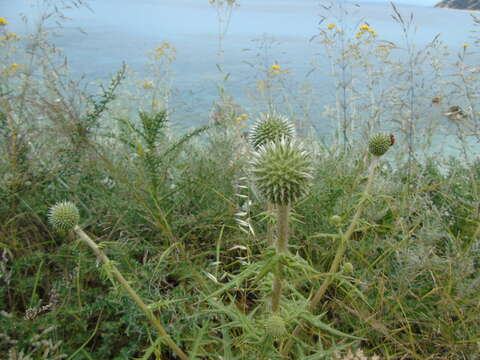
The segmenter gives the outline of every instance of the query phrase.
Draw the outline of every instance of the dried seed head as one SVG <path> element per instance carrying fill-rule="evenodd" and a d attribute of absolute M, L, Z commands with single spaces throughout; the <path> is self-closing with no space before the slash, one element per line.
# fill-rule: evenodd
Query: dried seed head
<path fill-rule="evenodd" d="M 391 136 L 388 134 L 381 133 L 374 135 L 370 138 L 369 145 L 369 150 L 372 155 L 377 156 L 381 156 L 387 152 L 389 148 L 393 145 L 392 142 Z"/>
<path fill-rule="evenodd" d="M 283 138 L 278 142 L 269 142 L 264 146 L 260 146 L 257 152 L 253 153 L 253 158 L 252 163 L 254 177 L 259 190 L 265 198 L 273 204 L 286 205 L 294 203 L 305 195 L 308 191 L 312 176 L 312 171 L 308 154 L 298 142 Z"/>
<path fill-rule="evenodd" d="M 265 323 L 265 327 L 267 334 L 272 336 L 276 338 L 279 338 L 283 336 L 287 333 L 286 327 L 283 318 L 278 315 L 274 314 L 267 319 Z"/>
<path fill-rule="evenodd" d="M 255 149 L 257 149 L 261 146 L 271 141 L 276 142 L 283 138 L 293 139 L 295 135 L 295 130 L 293 124 L 289 121 L 287 117 L 274 112 L 270 113 L 261 113 L 258 120 L 254 125 L 249 135 L 250 142 Z"/>
<path fill-rule="evenodd" d="M 67 231 L 72 229 L 78 224 L 80 217 L 79 212 L 77 208 L 73 203 L 68 201 L 64 201 L 56 204 L 50 208 L 48 215 L 49 223 L 57 230 L 62 230 Z"/>

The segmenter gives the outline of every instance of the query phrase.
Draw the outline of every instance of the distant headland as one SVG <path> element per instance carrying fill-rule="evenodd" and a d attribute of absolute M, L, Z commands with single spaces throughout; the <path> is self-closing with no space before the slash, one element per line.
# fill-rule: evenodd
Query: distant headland
<path fill-rule="evenodd" d="M 465 10 L 480 10 L 480 0 L 443 0 L 438 3 L 435 7 L 444 8 L 456 9 Z"/>

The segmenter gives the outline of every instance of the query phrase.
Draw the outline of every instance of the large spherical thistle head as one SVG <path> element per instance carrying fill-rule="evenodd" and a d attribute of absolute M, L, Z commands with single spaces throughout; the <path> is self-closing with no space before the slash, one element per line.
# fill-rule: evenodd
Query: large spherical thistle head
<path fill-rule="evenodd" d="M 287 334 L 286 325 L 285 327 L 285 322 L 281 316 L 274 314 L 269 317 L 265 322 L 265 329 L 268 335 L 270 335 L 276 338 L 282 337 L 283 336 Z"/>
<path fill-rule="evenodd" d="M 263 146 L 260 146 L 257 152 L 253 153 L 252 170 L 258 189 L 265 198 L 273 204 L 284 205 L 292 204 L 304 196 L 308 191 L 312 176 L 312 171 L 308 153 L 303 148 L 298 142 L 284 138 L 277 142 L 270 142 Z"/>
<path fill-rule="evenodd" d="M 395 141 L 393 135 L 383 133 L 379 133 L 374 135 L 370 138 L 368 146 L 369 146 L 369 152 L 373 155 L 378 157 L 384 155 L 393 144 Z"/>
<path fill-rule="evenodd" d="M 293 139 L 295 135 L 295 128 L 288 118 L 275 112 L 270 113 L 261 113 L 258 120 L 254 125 L 249 135 L 250 142 L 255 149 L 271 141 L 277 142 L 282 138 L 286 138 Z"/>
<path fill-rule="evenodd" d="M 74 228 L 78 224 L 80 217 L 79 212 L 77 208 L 73 203 L 68 201 L 64 201 L 56 204 L 49 209 L 48 218 L 51 225 L 57 230 L 64 231 L 68 231 Z"/>

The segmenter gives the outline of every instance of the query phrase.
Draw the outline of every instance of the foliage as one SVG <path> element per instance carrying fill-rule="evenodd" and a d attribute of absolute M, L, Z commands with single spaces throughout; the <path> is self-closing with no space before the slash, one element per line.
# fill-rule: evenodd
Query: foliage
<path fill-rule="evenodd" d="M 336 89 L 342 96 L 330 115 L 338 121 L 337 140 L 327 145 L 304 129 L 296 129 L 309 153 L 313 178 L 305 197 L 292 204 L 288 253 L 277 254 L 264 243 L 272 218 L 252 180 L 252 146 L 242 134 L 244 127 L 235 102 L 226 96 L 215 104 L 213 124 L 180 134 L 170 132 L 168 101 L 146 107 L 129 102 L 133 112 L 117 110 L 131 99 L 121 93 L 128 78 L 125 67 L 112 76 L 110 86 L 93 96 L 67 75 L 69 70 L 58 66 L 59 56 L 38 33 L 38 47 L 25 56 L 32 69 L 16 66 L 0 74 L 0 149 L 0 267 L 0 353 L 11 359 L 174 359 L 173 353 L 157 338 L 155 330 L 90 251 L 68 231 L 57 232 L 49 227 L 48 207 L 62 200 L 77 204 L 81 227 L 94 239 L 162 323 L 167 333 L 193 359 L 280 359 L 288 341 L 292 343 L 290 359 L 384 358 L 389 359 L 475 359 L 479 357 L 480 229 L 480 162 L 472 160 L 469 139 L 475 139 L 476 114 L 469 113 L 465 127 L 457 123 L 454 134 L 462 151 L 458 157 L 442 158 L 420 150 L 428 148 L 427 129 L 417 132 L 409 120 L 422 118 L 431 94 L 414 92 L 427 60 L 410 48 L 413 60 L 400 67 L 414 72 L 405 73 L 394 92 L 379 91 L 377 80 L 387 74 L 392 47 L 379 49 L 378 36 L 369 26 L 354 30 L 360 35 L 340 44 L 348 34 L 341 22 L 332 20 L 318 37 L 334 61 L 340 59 L 333 71 L 334 76 L 353 75 L 362 68 L 371 88 L 361 99 L 348 98 L 355 93 L 353 82 Z M 400 137 L 393 147 L 390 135 L 381 141 L 389 150 L 381 159 L 370 155 L 364 137 L 383 130 L 382 121 L 391 103 L 408 105 L 409 111 L 398 122 Z M 274 317 L 270 308 L 275 269 L 282 270 L 282 299 Z M 448 88 L 462 86 L 471 101 L 476 88 L 466 66 L 463 73 L 466 82 L 444 84 Z M 0 55 L 7 65 L 12 58 L 5 40 L 0 40 Z M 369 120 L 363 127 L 352 115 L 363 105 L 375 112 L 356 112 Z M 270 79 L 285 75 L 279 65 L 269 67 L 265 75 Z M 326 284 L 321 303 L 309 308 L 313 295 Z M 372 45 L 384 55 L 373 63 L 367 62 Z M 211 3 L 231 11 L 232 1 Z M 368 176 L 372 161 L 378 161 L 375 176 Z M 290 334 L 301 324 L 303 330 L 295 337 Z M 462 61 L 469 55 L 464 49 Z"/>

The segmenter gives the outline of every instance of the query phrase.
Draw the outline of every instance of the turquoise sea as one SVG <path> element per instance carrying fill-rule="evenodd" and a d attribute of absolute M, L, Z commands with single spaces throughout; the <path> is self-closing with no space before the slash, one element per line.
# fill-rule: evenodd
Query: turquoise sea
<path fill-rule="evenodd" d="M 309 40 L 319 32 L 319 23 L 325 13 L 318 0 L 239 0 L 240 6 L 233 10 L 224 41 L 224 57 L 221 61 L 218 54 L 218 24 L 216 10 L 205 0 L 90 0 L 90 10 L 84 7 L 74 8 L 64 13 L 72 19 L 64 23 L 64 28 L 59 31 L 62 36 L 54 38 L 55 44 L 63 50 L 68 58 L 72 72 L 76 77 L 84 73 L 89 80 L 107 79 L 125 62 L 134 70 L 141 74 L 146 72 L 147 54 L 164 41 L 168 41 L 177 48 L 176 60 L 172 64 L 173 76 L 171 105 L 174 111 L 170 120 L 180 128 L 207 123 L 213 102 L 218 98 L 218 82 L 220 75 L 216 64 L 223 61 L 225 72 L 230 74 L 226 86 L 227 92 L 232 95 L 241 107 L 241 112 L 254 113 L 262 109 L 245 91 L 254 87 L 257 80 L 263 76 L 260 72 L 251 70 L 253 65 L 281 64 L 282 68 L 289 69 L 289 81 L 296 86 L 307 83 L 311 86 L 314 96 L 310 111 L 321 116 L 324 106 L 333 101 L 328 63 L 325 59 L 322 45 Z M 407 17 L 412 13 L 417 29 L 412 39 L 416 46 L 422 47 L 439 34 L 452 53 L 452 61 L 465 42 L 472 43 L 473 22 L 468 12 L 432 8 L 432 0 L 405 1 L 422 5 L 399 4 L 398 9 Z M 341 3 L 349 13 L 345 20 L 352 28 L 366 20 L 378 33 L 381 38 L 400 44 L 402 39 L 399 25 L 392 18 L 392 6 L 385 1 L 367 2 L 336 1 Z M 34 30 L 35 18 L 41 12 L 43 1 L 16 0 L 12 1 L 0 0 L 0 16 L 7 18 L 10 23 L 9 32 L 25 33 Z M 20 14 L 25 14 L 30 20 L 28 25 L 22 23 Z M 321 65 L 312 72 L 314 59 Z M 470 50 L 474 58 L 478 59 L 473 45 Z M 331 20 L 326 19 L 322 27 Z M 268 49 L 261 47 L 266 44 Z"/>

